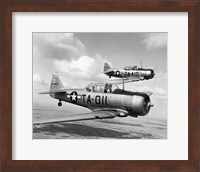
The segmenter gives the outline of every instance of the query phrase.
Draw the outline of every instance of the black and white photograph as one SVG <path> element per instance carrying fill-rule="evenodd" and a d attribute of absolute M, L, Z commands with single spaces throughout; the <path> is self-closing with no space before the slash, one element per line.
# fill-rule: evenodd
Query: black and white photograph
<path fill-rule="evenodd" d="M 33 63 L 32 106 L 33 139 L 167 139 L 168 99 L 167 46 L 168 32 L 68 32 L 32 32 L 32 59 Z"/>

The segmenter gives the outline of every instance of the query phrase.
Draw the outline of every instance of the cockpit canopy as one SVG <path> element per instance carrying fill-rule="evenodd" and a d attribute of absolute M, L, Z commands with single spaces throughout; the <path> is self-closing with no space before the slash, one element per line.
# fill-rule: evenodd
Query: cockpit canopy
<path fill-rule="evenodd" d="M 136 66 L 127 66 L 123 68 L 126 70 L 135 70 L 139 68 Z"/>
<path fill-rule="evenodd" d="M 95 92 L 108 93 L 112 93 L 115 89 L 119 89 L 119 88 L 116 84 L 106 83 L 91 83 L 86 86 L 86 90 L 89 92 Z"/>

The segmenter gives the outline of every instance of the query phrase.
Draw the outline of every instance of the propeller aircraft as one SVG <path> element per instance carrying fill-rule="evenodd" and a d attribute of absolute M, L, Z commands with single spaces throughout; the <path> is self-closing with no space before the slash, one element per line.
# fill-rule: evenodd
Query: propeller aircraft
<path fill-rule="evenodd" d="M 34 125 L 40 124 L 66 122 L 88 120 L 101 119 L 105 119 L 119 117 L 125 117 L 129 116 L 133 117 L 144 116 L 149 113 L 150 109 L 153 105 L 150 99 L 152 92 L 135 92 L 124 90 L 124 82 L 123 85 L 123 89 L 120 89 L 117 84 L 109 83 L 92 83 L 88 84 L 85 88 L 81 89 L 65 89 L 57 73 L 53 73 L 51 83 L 49 91 L 42 92 L 38 94 L 49 94 L 53 98 L 58 100 L 58 106 L 62 106 L 62 102 L 70 103 L 90 109 L 91 111 L 90 113 L 75 115 L 69 118 L 69 117 L 64 118 L 56 120 L 40 121 L 34 123 Z"/>
<path fill-rule="evenodd" d="M 110 77 L 108 78 L 115 77 L 122 79 L 122 78 L 127 82 L 133 82 L 143 80 L 148 80 L 153 78 L 155 74 L 153 68 L 148 68 L 146 69 L 141 66 L 142 67 L 133 66 L 129 66 L 125 67 L 122 69 L 111 69 L 110 65 L 109 64 L 105 62 L 104 67 L 104 69 L 103 73 Z"/>

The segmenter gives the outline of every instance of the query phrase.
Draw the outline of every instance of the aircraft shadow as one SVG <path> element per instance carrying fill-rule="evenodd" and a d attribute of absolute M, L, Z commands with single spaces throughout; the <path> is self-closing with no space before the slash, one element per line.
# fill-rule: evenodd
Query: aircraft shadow
<path fill-rule="evenodd" d="M 33 128 L 33 133 L 35 134 L 40 133 L 44 133 L 47 135 L 55 135 L 60 133 L 64 133 L 73 135 L 77 135 L 77 137 L 78 139 L 78 136 L 91 137 L 101 137 L 105 138 L 124 139 L 139 139 L 142 137 L 136 136 L 130 136 L 130 133 L 126 132 L 122 132 L 105 128 L 98 128 L 81 124 L 64 123 L 60 123 L 59 125 L 52 124 L 48 124 Z M 64 139 L 64 136 L 63 137 Z"/>

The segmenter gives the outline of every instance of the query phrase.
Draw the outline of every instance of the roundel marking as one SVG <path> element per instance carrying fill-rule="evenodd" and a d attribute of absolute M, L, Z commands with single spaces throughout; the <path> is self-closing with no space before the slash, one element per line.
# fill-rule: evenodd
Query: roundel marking
<path fill-rule="evenodd" d="M 77 102 L 77 95 L 78 95 L 76 91 L 74 91 L 70 94 L 70 98 L 72 102 Z"/>

